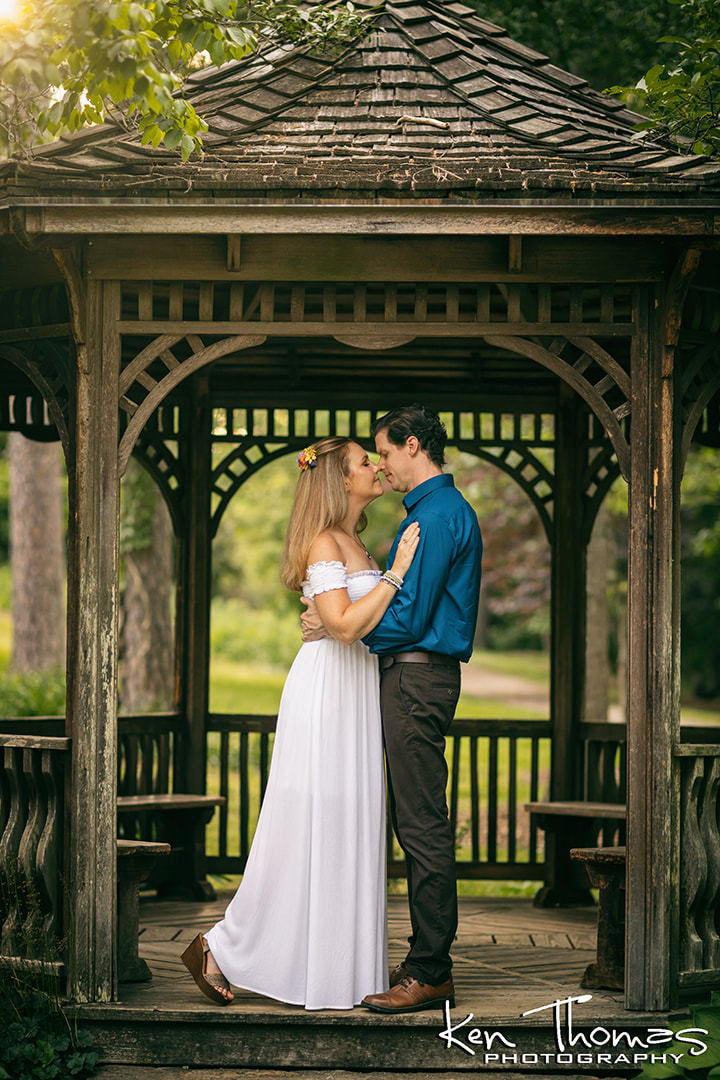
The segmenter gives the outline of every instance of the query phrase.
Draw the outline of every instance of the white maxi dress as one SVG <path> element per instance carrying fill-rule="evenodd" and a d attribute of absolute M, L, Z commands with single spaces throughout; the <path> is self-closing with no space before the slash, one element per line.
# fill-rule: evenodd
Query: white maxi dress
<path fill-rule="evenodd" d="M 386 857 L 385 852 L 385 792 L 377 658 L 360 642 L 348 646 L 327 638 L 303 644 L 290 670 L 282 694 L 267 788 L 243 879 L 222 920 L 205 935 L 219 967 L 232 985 L 310 1009 L 350 1009 L 367 995 L 387 990 Z M 376 586 L 381 571 L 348 572 L 341 562 L 321 562 L 309 567 L 304 596 L 345 587 L 353 603 Z"/>

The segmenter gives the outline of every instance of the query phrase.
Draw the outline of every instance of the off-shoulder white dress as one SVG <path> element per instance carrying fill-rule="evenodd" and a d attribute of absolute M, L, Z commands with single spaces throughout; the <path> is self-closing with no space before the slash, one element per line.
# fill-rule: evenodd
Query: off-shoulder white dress
<path fill-rule="evenodd" d="M 386 869 L 385 856 L 385 792 L 377 658 L 360 642 L 348 646 L 328 638 L 303 644 L 289 672 L 282 695 L 267 787 L 244 877 L 223 918 L 205 935 L 219 967 L 232 985 L 310 1009 L 351 1008 L 365 996 L 387 989 Z M 339 561 L 311 565 L 304 591 L 305 596 L 345 587 L 353 603 L 376 585 L 381 571 L 349 573 Z"/>

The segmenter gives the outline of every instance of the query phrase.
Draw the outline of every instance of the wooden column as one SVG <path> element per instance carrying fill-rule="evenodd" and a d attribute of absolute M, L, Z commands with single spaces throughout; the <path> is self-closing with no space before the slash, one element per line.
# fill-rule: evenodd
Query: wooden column
<path fill-rule="evenodd" d="M 208 709 L 211 555 L 210 514 L 211 426 L 207 375 L 198 375 L 193 380 L 191 432 L 189 453 L 190 459 L 187 464 L 188 488 L 187 531 L 183 541 L 184 555 L 183 578 L 184 595 L 182 599 L 184 645 L 181 676 L 184 689 L 183 699 L 188 723 L 184 782 L 189 792 L 204 793 L 206 781 L 206 740 L 205 723 Z"/>
<path fill-rule="evenodd" d="M 637 330 L 632 357 L 631 479 L 629 488 L 628 795 L 627 930 L 626 947 L 626 1005 L 632 1009 L 665 1009 L 670 1007 L 677 941 L 679 800 L 672 750 L 679 738 L 679 667 L 678 590 L 679 482 L 676 475 L 677 429 L 672 364 L 664 370 L 664 290 L 638 287 L 636 305 Z"/>
<path fill-rule="evenodd" d="M 73 931 L 70 948 L 70 993 L 77 1002 L 110 1001 L 115 997 L 116 821 L 118 553 L 118 387 L 120 351 L 115 325 L 120 315 L 119 286 L 114 282 L 88 285 L 85 310 L 76 331 L 77 347 L 77 385 L 74 459 L 70 471 L 67 733 L 72 737 L 72 770 L 68 807 L 70 842 L 68 873 L 70 915 Z"/>
<path fill-rule="evenodd" d="M 552 556 L 550 709 L 553 726 L 553 743 L 550 799 L 563 801 L 581 798 L 577 732 L 582 713 L 585 654 L 585 625 L 586 549 L 583 538 L 582 476 L 586 461 L 585 438 L 586 411 L 571 388 L 561 382 L 556 421 L 556 440 L 554 510 L 554 540 Z M 574 878 L 568 881 L 567 845 L 560 841 L 556 851 L 555 835 L 546 834 L 545 882 L 535 901 L 537 906 L 550 906 L 557 903 L 591 902 L 585 869 L 572 864 Z"/>

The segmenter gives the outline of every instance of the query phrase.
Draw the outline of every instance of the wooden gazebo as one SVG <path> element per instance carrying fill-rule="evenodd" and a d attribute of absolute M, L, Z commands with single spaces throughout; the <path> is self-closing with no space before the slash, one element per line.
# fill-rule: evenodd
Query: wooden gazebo
<path fill-rule="evenodd" d="M 615 755 L 626 734 L 591 731 L 583 718 L 586 551 L 597 509 L 618 474 L 629 484 L 630 508 L 626 1007 L 666 1010 L 682 988 L 720 986 L 720 938 L 716 929 L 720 852 L 716 808 L 720 747 L 679 739 L 678 527 L 680 479 L 691 439 L 720 444 L 720 166 L 633 139 L 634 116 L 459 4 L 428 0 L 384 0 L 372 33 L 330 57 L 299 48 L 269 47 L 246 61 L 192 76 L 188 93 L 209 124 L 204 157 L 183 164 L 174 154 L 141 146 L 137 132 L 107 125 L 49 145 L 0 166 L 0 427 L 62 442 L 70 481 L 67 728 L 5 740 L 0 853 L 18 851 L 44 884 L 48 925 L 61 919 L 56 810 L 66 776 L 66 863 L 74 926 L 69 971 L 76 1001 L 112 1001 L 117 991 L 114 951 L 116 893 L 118 514 L 119 481 L 134 453 L 164 491 L 178 540 L 177 690 L 173 774 L 187 792 L 204 792 L 207 731 L 234 731 L 232 718 L 208 718 L 209 567 L 212 539 L 227 503 L 249 475 L 327 430 L 367 439 L 371 416 L 409 398 L 427 401 L 446 415 L 452 444 L 496 463 L 522 485 L 539 512 L 552 547 L 551 718 L 535 735 L 552 737 L 552 799 L 597 796 L 588 764 L 591 743 Z M 495 877 L 528 873 L 512 860 Z M 616 785 L 618 757 L 604 777 Z M 624 790 L 600 793 L 624 802 Z"/>

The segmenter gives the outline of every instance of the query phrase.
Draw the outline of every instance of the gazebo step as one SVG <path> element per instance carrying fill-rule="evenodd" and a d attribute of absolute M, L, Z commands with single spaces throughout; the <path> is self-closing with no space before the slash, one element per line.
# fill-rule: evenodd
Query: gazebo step
<path fill-rule="evenodd" d="M 290 1069 L 399 1071 L 445 1073 L 490 1070 L 544 1075 L 548 1072 L 610 1077 L 641 1068 L 653 1056 L 660 1062 L 663 1048 L 641 1046 L 650 1027 L 664 1026 L 667 1019 L 656 1014 L 609 1015 L 606 1001 L 601 999 L 572 1026 L 577 1045 L 560 1052 L 550 1010 L 534 1023 L 490 1013 L 490 1002 L 484 1015 L 475 1014 L 465 1023 L 471 1010 L 461 1007 L 446 1013 L 441 1011 L 382 1018 L 360 1009 L 345 1014 L 297 1011 L 280 1015 L 275 1010 L 242 1012 L 236 1010 L 178 1009 L 139 1010 L 130 1006 L 83 1006 L 76 1011 L 79 1021 L 92 1035 L 105 1063 L 194 1068 Z M 614 1049 L 592 1044 L 605 1038 L 601 1031 L 628 1033 Z"/>
<path fill-rule="evenodd" d="M 117 1004 L 79 1005 L 73 1011 L 83 1028 L 92 1033 L 104 1063 L 131 1066 L 185 1067 L 202 1070 L 233 1069 L 294 1070 L 330 1070 L 340 1080 L 348 1080 L 336 1070 L 370 1070 L 377 1080 L 385 1073 L 431 1073 L 444 1076 L 499 1070 L 506 1080 L 515 1075 L 559 1073 L 609 1078 L 640 1071 L 643 1052 L 661 1054 L 662 1048 L 645 1048 L 648 1027 L 666 1026 L 667 1016 L 626 1012 L 620 992 L 583 991 L 579 980 L 595 952 L 595 911 L 591 909 L 536 909 L 529 898 L 460 897 L 460 928 L 454 951 L 456 1006 L 446 1013 L 444 1009 L 397 1016 L 382 1016 L 362 1009 L 310 1012 L 240 990 L 230 1008 L 218 1008 L 201 996 L 178 958 L 193 936 L 221 916 L 227 896 L 209 905 L 149 901 L 141 905 L 140 953 L 148 962 L 154 975 L 151 983 L 122 985 Z M 387 906 L 391 965 L 402 958 L 409 927 L 406 897 L 391 895 Z M 553 1003 L 572 998 L 572 1018 L 574 1046 L 567 1035 L 560 1047 L 555 1027 L 556 1013 L 563 1032 L 567 1021 L 566 1006 L 553 1008 Z"/>

